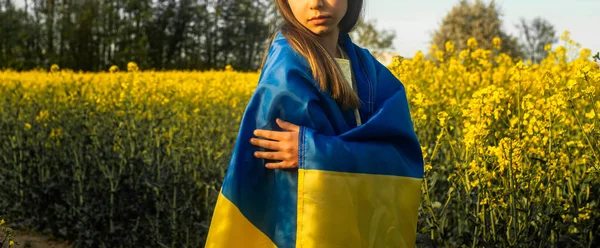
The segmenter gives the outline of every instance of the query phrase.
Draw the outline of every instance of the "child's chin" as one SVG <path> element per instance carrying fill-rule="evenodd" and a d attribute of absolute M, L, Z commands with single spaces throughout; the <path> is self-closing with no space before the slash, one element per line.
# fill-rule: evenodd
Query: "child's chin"
<path fill-rule="evenodd" d="M 319 27 L 311 29 L 312 32 L 317 35 L 326 35 L 333 31 L 328 27 L 322 26 L 324 27 Z"/>

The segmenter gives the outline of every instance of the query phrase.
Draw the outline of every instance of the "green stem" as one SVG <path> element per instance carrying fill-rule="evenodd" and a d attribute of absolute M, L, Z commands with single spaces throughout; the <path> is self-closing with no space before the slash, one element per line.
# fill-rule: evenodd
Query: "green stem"
<path fill-rule="evenodd" d="M 585 138 L 596 160 L 596 164 L 599 163 L 600 163 L 600 161 L 595 151 L 594 146 L 593 146 L 587 133 L 583 130 L 583 126 L 580 120 L 577 116 L 572 107 L 570 107 L 571 111 L 577 122 L 580 128 L 581 128 Z M 569 100 L 572 106 L 573 104 L 572 100 Z"/>
<path fill-rule="evenodd" d="M 518 220 L 517 218 L 516 207 L 516 199 L 514 187 L 514 181 L 513 162 L 512 158 L 513 148 L 512 142 L 511 140 L 509 151 L 510 151 L 509 158 L 509 185 L 510 195 L 509 199 L 511 207 L 511 214 L 512 218 L 511 225 L 512 233 L 511 238 L 516 242 L 517 238 L 515 237 L 517 232 L 516 229 L 517 229 L 516 225 Z M 509 243 L 512 245 L 516 244 L 510 239 L 509 238 Z"/>

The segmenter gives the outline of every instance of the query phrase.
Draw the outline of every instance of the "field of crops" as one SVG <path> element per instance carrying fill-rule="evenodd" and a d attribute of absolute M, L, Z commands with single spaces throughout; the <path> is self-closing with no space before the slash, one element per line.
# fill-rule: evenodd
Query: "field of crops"
<path fill-rule="evenodd" d="M 433 47 L 434 61 L 424 59 L 423 54 L 417 54 L 412 60 L 396 61 L 389 68 L 406 84 L 414 123 L 425 155 L 426 173 L 419 231 L 437 244 L 451 247 L 462 243 L 497 246 L 547 247 L 551 244 L 559 246 L 593 247 L 599 245 L 600 213 L 598 203 L 600 191 L 600 102 L 596 89 L 600 87 L 600 72 L 588 49 L 580 49 L 576 59 L 567 62 L 567 57 L 574 49 L 567 37 L 565 46 L 555 47 L 540 64 L 514 62 L 509 56 L 476 48 L 476 41 L 470 41 L 471 49 L 454 52 L 452 42 L 439 50 Z"/>
<path fill-rule="evenodd" d="M 74 245 L 96 247 L 119 246 L 137 246 L 200 247 L 203 243 L 221 181 L 234 144 L 241 116 L 258 80 L 259 73 L 241 73 L 231 70 L 204 72 L 169 72 L 139 71 L 133 62 L 121 72 L 116 66 L 103 73 L 77 73 L 55 66 L 49 71 L 22 72 L 0 71 L 0 214 L 16 225 L 51 232 L 56 236 L 74 240 Z M 600 99 L 595 89 L 600 89 L 600 72 L 588 49 L 573 49 L 568 42 L 556 48 L 547 47 L 550 55 L 539 64 L 517 62 L 496 50 L 479 50 L 475 40 L 471 40 L 469 49 L 456 52 L 451 41 L 442 48 L 432 48 L 428 56 L 418 52 L 412 59 L 396 58 L 388 68 L 405 84 L 415 127 L 425 156 L 426 170 L 418 229 L 418 242 L 423 245 L 460 246 L 558 246 L 597 247 L 600 243 Z M 495 40 L 496 47 L 501 46 L 501 40 Z"/>

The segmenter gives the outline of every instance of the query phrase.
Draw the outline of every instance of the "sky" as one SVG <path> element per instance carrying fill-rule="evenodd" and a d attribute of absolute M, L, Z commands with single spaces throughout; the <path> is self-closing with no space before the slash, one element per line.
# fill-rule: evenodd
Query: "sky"
<path fill-rule="evenodd" d="M 395 31 L 396 35 L 393 51 L 404 57 L 411 57 L 418 51 L 427 52 L 432 35 L 439 26 L 442 20 L 452 7 L 458 4 L 460 0 L 365 0 L 364 19 L 375 19 L 377 28 Z M 581 44 L 583 48 L 590 48 L 594 54 L 600 51 L 600 0 L 495 0 L 502 14 L 503 30 L 509 34 L 519 38 L 520 33 L 515 26 L 522 16 L 529 21 L 537 16 L 544 18 L 554 26 L 558 37 L 566 30 L 570 31 L 572 40 Z M 483 1 L 489 4 L 489 0 Z M 561 41 L 554 46 L 558 45 Z"/>

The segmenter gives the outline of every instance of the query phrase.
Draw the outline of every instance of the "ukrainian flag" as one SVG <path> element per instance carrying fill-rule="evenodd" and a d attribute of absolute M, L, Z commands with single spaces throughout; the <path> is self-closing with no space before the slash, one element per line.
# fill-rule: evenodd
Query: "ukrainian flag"
<path fill-rule="evenodd" d="M 362 125 L 357 126 L 353 110 L 341 110 L 334 100 L 315 83 L 306 60 L 292 49 L 281 30 L 271 45 L 265 66 L 261 73 L 258 85 L 243 116 L 234 151 L 216 204 L 205 247 L 304 247 L 415 247 L 418 211 L 421 195 L 421 184 L 423 176 L 423 162 L 421 150 L 413 128 L 404 87 L 400 81 L 395 77 L 366 50 L 354 45 L 347 33 L 340 35 L 340 43 L 350 59 L 362 103 L 359 111 Z M 255 129 L 281 130 L 275 122 L 276 117 L 300 126 L 299 139 L 299 169 L 273 170 L 263 167 L 268 161 L 254 157 L 253 153 L 261 149 L 249 143 Z"/>

